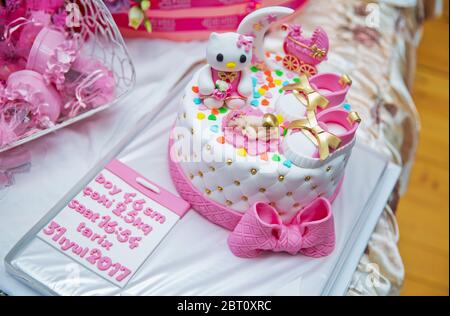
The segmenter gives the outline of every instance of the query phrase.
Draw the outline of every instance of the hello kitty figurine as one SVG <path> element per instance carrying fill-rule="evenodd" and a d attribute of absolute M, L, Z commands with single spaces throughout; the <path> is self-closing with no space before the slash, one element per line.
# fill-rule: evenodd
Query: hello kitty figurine
<path fill-rule="evenodd" d="M 253 88 L 251 77 L 248 68 L 252 59 L 252 52 L 253 38 L 236 33 L 230 32 L 221 34 L 215 33 L 211 33 L 207 47 L 207 59 L 208 65 L 204 66 L 199 73 L 198 82 L 199 91 L 202 96 L 204 105 L 210 108 L 219 108 L 225 105 L 230 109 L 241 108 L 245 106 L 249 97 L 251 96 Z"/>

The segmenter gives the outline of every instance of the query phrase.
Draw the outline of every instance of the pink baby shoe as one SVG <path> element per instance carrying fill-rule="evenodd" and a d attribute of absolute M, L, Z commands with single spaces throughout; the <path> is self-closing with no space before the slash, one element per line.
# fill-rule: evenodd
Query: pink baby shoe
<path fill-rule="evenodd" d="M 339 149 L 347 148 L 349 151 L 352 146 L 347 146 L 353 143 L 356 131 L 359 125 L 360 119 L 356 112 L 349 112 L 342 108 L 331 108 L 321 112 L 316 115 L 314 111 L 308 111 L 306 117 L 301 119 L 290 122 L 288 127 L 289 131 L 284 140 L 282 145 L 285 156 L 298 166 L 311 166 L 311 161 L 318 158 L 322 161 L 333 159 L 333 153 Z"/>
<path fill-rule="evenodd" d="M 345 101 L 346 96 L 352 84 L 352 81 L 348 75 L 344 75 L 340 76 L 336 74 L 332 73 L 320 73 L 309 78 L 311 86 L 329 101 L 327 108 L 335 107 L 341 104 Z M 320 106 L 317 110 L 319 111 L 324 110 Z"/>
<path fill-rule="evenodd" d="M 286 252 L 292 255 L 301 254 L 312 257 L 321 257 L 329 255 L 333 251 L 335 244 L 335 239 L 334 222 L 330 204 L 328 200 L 324 198 L 318 198 L 309 205 L 299 211 L 295 217 L 287 224 L 283 223 L 275 208 L 263 202 L 257 202 L 244 214 L 242 218 L 228 238 L 228 245 L 233 254 L 239 257 L 248 258 L 258 257 L 263 251 L 282 252 Z"/>
<path fill-rule="evenodd" d="M 340 76 L 332 73 L 321 73 L 309 78 L 305 75 L 300 76 L 300 82 L 284 86 L 283 88 L 286 92 L 277 100 L 276 107 L 277 112 L 281 114 L 285 120 L 291 121 L 305 117 L 308 109 L 319 112 L 325 109 L 337 106 L 343 103 L 352 83 L 350 77 L 347 75 Z"/>

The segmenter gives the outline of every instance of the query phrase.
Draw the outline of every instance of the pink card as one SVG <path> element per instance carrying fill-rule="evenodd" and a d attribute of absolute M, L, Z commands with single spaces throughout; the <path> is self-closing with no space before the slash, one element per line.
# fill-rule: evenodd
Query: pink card
<path fill-rule="evenodd" d="M 160 243 L 178 221 L 190 208 L 188 203 L 140 175 L 135 171 L 117 160 L 110 163 L 49 222 L 38 234 L 39 238 L 79 263 L 107 280 L 120 287 L 125 286 L 139 268 Z"/>

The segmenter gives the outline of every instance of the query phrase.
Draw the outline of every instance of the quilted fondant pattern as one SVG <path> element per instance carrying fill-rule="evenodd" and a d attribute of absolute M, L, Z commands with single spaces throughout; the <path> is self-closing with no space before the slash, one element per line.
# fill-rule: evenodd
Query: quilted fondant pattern
<path fill-rule="evenodd" d="M 190 182 L 175 163 L 169 158 L 169 164 L 171 176 L 177 190 L 182 198 L 191 204 L 194 209 L 206 218 L 212 222 L 229 230 L 233 230 L 240 220 L 242 215 L 233 211 L 210 200 L 205 198 L 196 188 L 194 188 Z"/>

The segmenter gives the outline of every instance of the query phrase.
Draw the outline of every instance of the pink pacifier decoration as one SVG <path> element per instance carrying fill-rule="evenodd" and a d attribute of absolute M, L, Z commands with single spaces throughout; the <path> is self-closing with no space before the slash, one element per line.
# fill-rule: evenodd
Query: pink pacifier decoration
<path fill-rule="evenodd" d="M 333 250 L 335 245 L 334 222 L 330 204 L 328 200 L 323 198 L 318 198 L 308 206 L 298 212 L 296 216 L 287 224 L 283 223 L 276 209 L 266 203 L 260 202 L 255 203 L 243 216 L 228 238 L 228 244 L 233 254 L 239 257 L 248 258 L 258 257 L 263 251 L 282 252 L 286 252 L 292 255 L 299 254 L 317 258 L 329 255 Z"/>

